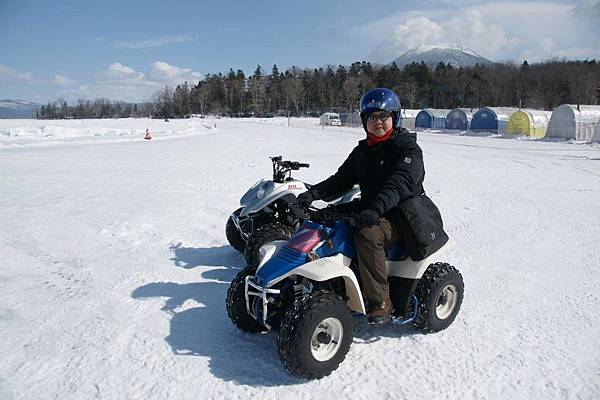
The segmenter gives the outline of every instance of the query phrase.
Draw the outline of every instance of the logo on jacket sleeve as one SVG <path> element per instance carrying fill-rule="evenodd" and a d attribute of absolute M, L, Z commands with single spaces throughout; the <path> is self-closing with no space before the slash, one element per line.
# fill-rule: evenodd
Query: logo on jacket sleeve
<path fill-rule="evenodd" d="M 411 158 L 407 157 L 405 157 L 404 162 L 407 164 L 411 164 L 412 160 Z"/>

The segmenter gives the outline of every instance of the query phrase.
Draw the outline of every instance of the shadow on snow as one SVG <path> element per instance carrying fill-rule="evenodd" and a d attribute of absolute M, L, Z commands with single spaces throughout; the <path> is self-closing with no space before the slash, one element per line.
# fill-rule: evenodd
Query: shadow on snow
<path fill-rule="evenodd" d="M 189 269 L 200 267 L 221 267 L 202 272 L 200 277 L 211 282 L 184 283 L 164 282 L 149 283 L 134 290 L 130 296 L 135 299 L 162 297 L 166 299 L 162 309 L 172 315 L 169 334 L 165 339 L 175 354 L 185 356 L 203 356 L 209 358 L 209 367 L 214 376 L 224 380 L 252 386 L 273 386 L 298 384 L 306 381 L 289 376 L 282 365 L 277 352 L 276 339 L 274 333 L 260 334 L 251 334 L 240 331 L 229 320 L 225 306 L 226 293 L 230 282 L 245 265 L 244 257 L 229 246 L 206 248 L 194 248 L 184 247 L 180 244 L 170 246 L 175 256 L 171 259 L 178 267 Z"/>
<path fill-rule="evenodd" d="M 170 259 L 178 267 L 186 269 L 192 269 L 201 266 L 216 266 L 236 269 L 244 266 L 244 259 L 243 255 L 234 250 L 231 246 L 227 245 L 218 247 L 202 248 L 184 247 L 180 241 L 179 243 L 170 245 L 170 249 L 173 253 L 174 257 Z M 234 273 L 229 281 L 236 275 Z"/>
<path fill-rule="evenodd" d="M 165 339 L 171 347 L 174 354 L 185 356 L 200 356 L 209 357 L 209 369 L 216 377 L 241 384 L 255 386 L 275 386 L 301 384 L 307 381 L 290 376 L 281 364 L 277 350 L 275 333 L 251 334 L 240 331 L 229 320 L 225 305 L 226 294 L 229 284 L 245 264 L 243 257 L 229 246 L 206 248 L 194 248 L 184 247 L 180 244 L 170 246 L 175 256 L 171 259 L 178 267 L 189 269 L 200 267 L 222 267 L 202 272 L 200 277 L 211 282 L 184 283 L 162 282 L 149 283 L 134 290 L 130 297 L 137 299 L 161 297 L 166 299 L 162 310 L 171 314 L 170 333 Z M 390 326 L 378 327 L 369 326 L 363 316 L 354 319 L 354 347 L 375 342 L 384 337 L 399 337 L 414 334 L 414 330 L 409 327 Z"/>

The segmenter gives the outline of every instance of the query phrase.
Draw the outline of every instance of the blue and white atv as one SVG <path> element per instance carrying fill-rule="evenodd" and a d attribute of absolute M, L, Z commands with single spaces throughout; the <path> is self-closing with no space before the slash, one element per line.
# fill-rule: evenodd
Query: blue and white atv
<path fill-rule="evenodd" d="M 228 288 L 226 306 L 229 318 L 241 330 L 255 333 L 276 330 L 280 358 L 287 370 L 293 375 L 309 379 L 317 379 L 330 374 L 345 358 L 353 339 L 354 316 L 366 315 L 366 306 L 361 291 L 353 237 L 352 217 L 333 214 L 325 218 L 321 210 L 318 223 L 305 219 L 302 226 L 288 241 L 275 241 L 262 246 L 260 250 L 262 257 L 258 266 L 248 266 L 237 275 Z M 386 264 L 388 269 L 391 299 L 394 307 L 393 322 L 397 324 L 412 324 L 424 332 L 435 332 L 447 328 L 454 320 L 462 304 L 464 286 L 462 277 L 457 269 L 441 260 L 441 255 L 452 245 L 448 242 L 434 254 L 422 261 L 412 261 L 402 243 L 397 243 L 386 249 Z"/>
<path fill-rule="evenodd" d="M 240 199 L 240 207 L 231 214 L 226 224 L 226 236 L 230 245 L 239 251 L 244 253 L 248 265 L 256 265 L 260 258 L 259 250 L 262 245 L 273 240 L 288 240 L 300 226 L 302 221 L 294 211 L 292 206 L 296 201 L 298 195 L 308 190 L 311 185 L 302 181 L 295 179 L 291 176 L 292 171 L 296 171 L 302 168 L 308 168 L 309 164 L 293 161 L 282 160 L 282 156 L 270 157 L 273 167 L 273 179 L 263 179 L 254 184 Z M 340 197 L 324 200 L 336 204 L 347 203 L 360 196 L 360 189 L 356 186 Z"/>

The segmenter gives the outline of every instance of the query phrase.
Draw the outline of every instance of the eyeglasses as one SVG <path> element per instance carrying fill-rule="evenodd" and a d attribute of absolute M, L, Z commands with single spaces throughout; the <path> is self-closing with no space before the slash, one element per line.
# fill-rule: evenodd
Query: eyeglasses
<path fill-rule="evenodd" d="M 383 122 L 387 121 L 391 116 L 392 115 L 388 112 L 383 111 L 377 115 L 376 115 L 373 113 L 369 114 L 368 118 L 367 116 L 367 121 L 370 122 L 374 122 L 377 120 L 379 120 Z"/>

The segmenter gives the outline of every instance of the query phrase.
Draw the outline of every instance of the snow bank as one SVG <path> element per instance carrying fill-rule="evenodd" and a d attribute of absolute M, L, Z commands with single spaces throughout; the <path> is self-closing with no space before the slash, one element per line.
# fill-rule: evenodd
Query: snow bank
<path fill-rule="evenodd" d="M 66 120 L 0 120 L 0 148 L 6 146 L 40 144 L 57 141 L 62 142 L 88 142 L 94 140 L 136 140 L 145 136 L 145 129 L 149 129 L 154 138 L 202 134 L 217 128 L 217 120 L 211 119 L 195 119 L 190 119 L 165 121 L 148 119 Z"/>

